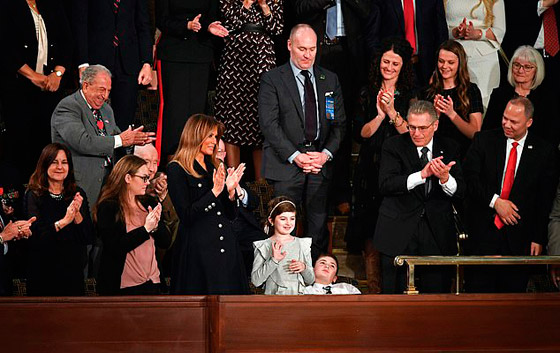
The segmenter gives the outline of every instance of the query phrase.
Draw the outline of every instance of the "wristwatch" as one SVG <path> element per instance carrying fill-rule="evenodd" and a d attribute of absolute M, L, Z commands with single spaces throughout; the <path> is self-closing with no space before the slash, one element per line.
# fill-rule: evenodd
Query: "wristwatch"
<path fill-rule="evenodd" d="M 56 70 L 55 73 L 56 76 L 58 77 L 62 77 L 63 75 L 63 74 L 60 70 Z"/>

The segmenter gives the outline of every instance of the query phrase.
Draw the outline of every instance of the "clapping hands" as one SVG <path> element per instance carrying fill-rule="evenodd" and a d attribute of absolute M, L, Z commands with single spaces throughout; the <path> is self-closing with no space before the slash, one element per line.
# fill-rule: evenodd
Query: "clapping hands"
<path fill-rule="evenodd" d="M 147 232 L 150 233 L 157 229 L 159 221 L 161 217 L 162 207 L 160 203 L 158 203 L 158 205 L 152 209 L 151 207 L 148 207 L 148 214 L 146 217 L 145 224 L 144 226 Z"/>

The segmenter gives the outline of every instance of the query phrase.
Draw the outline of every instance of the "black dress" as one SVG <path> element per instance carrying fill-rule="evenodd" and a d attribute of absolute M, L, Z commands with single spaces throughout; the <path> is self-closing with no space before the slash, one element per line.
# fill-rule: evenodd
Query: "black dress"
<path fill-rule="evenodd" d="M 243 261 L 237 239 L 234 235 L 232 223 L 236 215 L 236 203 L 229 200 L 226 188 L 217 198 L 212 192 L 214 167 L 211 162 L 210 158 L 206 157 L 205 162 L 208 170 L 206 172 L 199 163 L 195 161 L 195 169 L 203 178 L 196 178 L 187 173 L 185 169 L 176 162 L 170 163 L 167 170 L 169 193 L 180 220 L 178 234 L 176 239 L 174 259 L 171 283 L 171 294 L 177 294 L 205 295 L 210 294 L 246 294 L 248 290 L 248 282 L 243 266 Z"/>
<path fill-rule="evenodd" d="M 152 236 L 154 239 L 154 243 L 157 248 L 167 249 L 171 243 L 171 235 L 164 222 L 163 217 L 159 221 L 157 229 L 154 233 L 149 234 L 143 226 L 127 232 L 125 222 L 116 218 L 119 208 L 118 202 L 114 200 L 107 200 L 99 204 L 97 211 L 97 219 L 96 228 L 98 235 L 103 240 L 103 250 L 101 256 L 98 284 L 99 288 L 99 293 L 103 295 L 118 295 L 121 283 L 121 277 L 124 269 L 127 253 L 133 250 L 145 242 Z M 154 208 L 157 204 L 157 200 L 151 196 L 147 196 L 140 201 L 146 209 L 150 206 Z"/>
<path fill-rule="evenodd" d="M 37 296 L 78 296 L 84 294 L 84 268 L 87 262 L 86 253 L 86 246 L 93 242 L 93 231 L 86 194 L 81 188 L 76 189 L 84 199 L 80 211 L 84 220 L 79 224 L 71 223 L 56 233 L 54 223 L 65 216 L 68 207 L 73 198 L 56 200 L 47 193 L 41 196 L 36 195 L 31 191 L 27 191 L 24 200 L 24 211 L 27 219 L 33 216 L 37 217 L 31 228 L 33 234 L 29 237 L 28 260 L 27 289 L 28 295 Z"/>
<path fill-rule="evenodd" d="M 558 115 L 559 110 L 558 103 L 553 94 L 541 85 L 534 90 L 530 91 L 529 95 L 525 96 L 533 103 L 534 108 L 533 121 L 529 131 L 535 133 L 557 147 L 560 142 L 560 118 Z M 509 85 L 500 87 L 494 90 L 491 96 L 487 112 L 482 125 L 482 130 L 489 130 L 497 128 L 501 128 L 502 117 L 506 106 L 510 99 L 515 98 L 520 96 L 515 92 L 515 88 Z"/>
<path fill-rule="evenodd" d="M 353 252 L 363 250 L 364 239 L 373 237 L 373 230 L 377 220 L 379 208 L 382 198 L 379 192 L 378 178 L 382 145 L 387 138 L 399 134 L 394 126 L 389 123 L 390 119 L 386 117 L 372 136 L 368 138 L 362 138 L 360 134 L 363 126 L 377 116 L 376 99 L 377 89 L 374 94 L 370 93 L 355 121 L 354 128 L 354 134 L 357 141 L 362 142 L 354 174 L 353 184 L 354 188 L 354 206 L 350 224 L 351 231 L 347 233 L 346 239 L 349 250 Z M 397 90 L 394 97 L 395 110 L 405 119 L 411 99 L 415 98 L 415 91 L 402 92 Z"/>
<path fill-rule="evenodd" d="M 439 118 L 439 123 L 437 132 L 438 136 L 446 136 L 456 141 L 460 146 L 460 154 L 462 160 L 465 156 L 467 151 L 472 141 L 462 133 L 459 130 L 445 114 L 441 114 Z M 483 114 L 483 104 L 480 90 L 475 83 L 470 83 L 470 84 L 467 90 L 467 94 L 470 104 L 470 108 L 466 116 L 461 116 L 462 119 L 468 122 L 470 114 L 479 112 Z M 456 111 L 459 103 L 459 99 L 456 87 L 449 89 L 445 89 L 438 93 L 444 97 L 452 97 L 454 108 Z M 433 103 L 434 97 L 428 97 L 425 89 L 421 99 L 425 99 Z"/>

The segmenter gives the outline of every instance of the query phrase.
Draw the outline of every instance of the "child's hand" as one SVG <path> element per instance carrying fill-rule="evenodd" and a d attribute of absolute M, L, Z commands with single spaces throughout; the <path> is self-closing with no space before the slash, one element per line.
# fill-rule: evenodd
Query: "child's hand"
<path fill-rule="evenodd" d="M 286 251 L 282 252 L 282 247 L 284 246 L 278 242 L 273 242 L 272 247 L 272 255 L 275 261 L 279 262 L 285 258 L 286 254 Z"/>
<path fill-rule="evenodd" d="M 306 269 L 306 264 L 300 261 L 295 260 L 293 259 L 289 265 L 289 270 L 293 273 L 300 273 Z"/>

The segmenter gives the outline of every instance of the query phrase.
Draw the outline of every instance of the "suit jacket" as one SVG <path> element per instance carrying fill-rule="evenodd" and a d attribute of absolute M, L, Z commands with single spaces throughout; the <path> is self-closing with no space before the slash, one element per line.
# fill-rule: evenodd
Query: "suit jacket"
<path fill-rule="evenodd" d="M 156 26 L 162 31 L 162 35 L 158 43 L 158 59 L 177 62 L 202 63 L 210 63 L 213 59 L 213 37 L 207 30 L 209 24 L 217 20 L 218 14 L 218 0 L 158 0 L 156 3 Z M 196 33 L 187 29 L 187 23 L 195 18 L 199 14 L 201 14 L 200 23 L 202 27 L 200 31 Z"/>
<path fill-rule="evenodd" d="M 558 165 L 557 151 L 547 142 L 532 133 L 528 133 L 509 198 L 519 209 L 518 213 L 521 217 L 517 225 L 510 226 L 505 225 L 506 238 L 514 255 L 529 255 L 530 243 L 546 244 L 548 219 L 556 185 L 558 181 L 557 171 Z M 503 172 L 504 172 L 507 139 L 501 129 L 496 129 L 477 133 L 467 154 L 465 164 L 465 175 L 468 185 L 467 224 L 469 228 L 469 241 L 474 252 L 486 251 L 484 244 L 491 241 L 488 231 L 493 224 L 495 212 L 489 205 L 494 194 L 500 195 Z"/>
<path fill-rule="evenodd" d="M 427 84 L 429 78 L 435 69 L 436 55 L 437 49 L 441 43 L 448 39 L 448 32 L 444 9 L 442 0 L 416 0 L 415 14 L 420 71 L 421 77 L 419 78 L 421 83 Z M 404 16 L 402 2 L 401 0 L 373 0 L 368 22 L 366 26 L 366 45 L 372 58 L 380 46 L 381 42 L 384 38 L 392 36 L 405 37 L 404 26 Z"/>
<path fill-rule="evenodd" d="M 389 138 L 383 145 L 379 177 L 379 184 L 380 192 L 384 197 L 379 210 L 379 214 L 374 237 L 374 244 L 379 251 L 390 256 L 400 255 L 406 248 L 420 221 L 422 214 L 426 217 L 442 255 L 453 255 L 457 254 L 455 231 L 452 212 L 452 202 L 462 199 L 466 190 L 466 186 L 459 161 L 459 145 L 452 140 L 438 135 L 434 136 L 432 159 L 443 155 L 443 162 L 447 164 L 451 161 L 456 161 L 450 172 L 457 182 L 457 189 L 452 198 L 441 189 L 438 178 L 432 177 L 432 188 L 427 197 L 423 183 L 408 192 L 407 185 L 407 178 L 411 174 L 422 170 L 421 162 L 416 147 L 407 133 Z"/>
<path fill-rule="evenodd" d="M 367 21 L 371 0 L 341 0 L 341 6 L 346 36 L 346 40 L 345 44 L 352 58 L 357 61 L 359 69 L 365 64 L 365 57 L 364 34 L 364 27 Z M 300 23 L 307 23 L 313 28 L 317 35 L 320 44 L 322 44 L 326 29 L 327 8 L 337 5 L 335 0 L 296 0 L 294 4 L 296 15 Z M 321 53 L 321 49 L 319 47 L 319 57 Z M 320 64 L 320 56 L 318 60 Z"/>
<path fill-rule="evenodd" d="M 6 34 L 2 38 L 8 54 L 4 55 L 9 66 L 10 77 L 15 77 L 17 70 L 27 63 L 34 71 L 36 67 L 38 48 L 38 44 L 34 20 L 27 3 L 22 0 L 1 0 L 0 7 L 2 26 L 6 26 Z M 58 65 L 68 68 L 71 60 L 71 42 L 70 29 L 64 9 L 59 0 L 37 0 L 37 6 L 45 24 L 48 40 L 48 52 L 47 67 L 44 72 L 46 76 Z"/>
<path fill-rule="evenodd" d="M 301 171 L 295 163 L 291 164 L 288 159 L 295 151 L 306 152 L 302 147 L 305 140 L 304 131 L 304 114 L 296 81 L 289 62 L 262 75 L 258 101 L 259 122 L 264 136 L 263 152 L 263 174 L 265 178 L 278 181 L 289 180 Z M 314 73 L 316 86 L 320 125 L 319 130 L 318 151 L 326 149 L 335 155 L 344 134 L 346 117 L 344 111 L 342 93 L 337 76 L 333 73 L 318 66 L 314 66 Z M 335 105 L 335 119 L 331 121 L 326 119 L 325 98 L 326 93 L 332 93 Z M 327 162 L 322 169 L 323 176 L 329 178 L 332 173 L 332 163 Z"/>
<path fill-rule="evenodd" d="M 107 156 L 113 158 L 114 148 L 114 135 L 120 134 L 120 130 L 115 122 L 112 109 L 106 102 L 100 109 L 108 136 L 97 136 L 96 121 L 91 110 L 79 90 L 60 101 L 53 114 L 51 120 L 51 141 L 66 144 L 71 151 L 76 181 L 79 186 L 84 189 L 89 198 L 91 207 L 95 204 L 99 195 L 106 170 L 104 166 Z"/>
<path fill-rule="evenodd" d="M 118 33 L 119 41 L 118 47 L 125 72 L 130 75 L 136 75 L 143 64 L 152 62 L 152 35 L 149 22 L 148 5 L 147 0 L 121 0 L 117 14 L 113 13 L 113 6 L 114 0 L 73 0 L 73 20 L 72 24 L 75 37 L 78 63 L 101 64 L 113 72 L 115 68 L 115 48 L 113 44 L 114 35 Z"/>
<path fill-rule="evenodd" d="M 520 45 L 525 45 L 534 46 L 542 24 L 542 17 L 538 16 L 537 11 L 537 4 L 540 0 L 504 0 L 506 24 L 507 29 L 502 42 L 502 47 L 509 59 Z M 524 25 L 519 26 L 520 22 Z"/>

